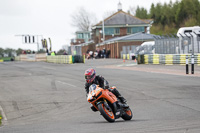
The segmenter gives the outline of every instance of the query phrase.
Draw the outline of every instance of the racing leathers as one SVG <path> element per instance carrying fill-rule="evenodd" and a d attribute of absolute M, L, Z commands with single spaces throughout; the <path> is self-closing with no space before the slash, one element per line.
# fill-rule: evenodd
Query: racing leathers
<path fill-rule="evenodd" d="M 90 85 L 95 84 L 100 86 L 98 87 L 104 88 L 102 89 L 107 89 L 112 92 L 115 96 L 121 100 L 123 104 L 126 104 L 126 99 L 123 97 L 121 95 L 116 88 L 117 87 L 113 87 L 109 88 L 109 84 L 107 80 L 103 79 L 105 78 L 99 75 L 97 75 L 93 81 L 92 83 L 87 83 L 86 81 L 85 85 L 85 89 L 87 94 L 89 93 L 89 89 Z"/>

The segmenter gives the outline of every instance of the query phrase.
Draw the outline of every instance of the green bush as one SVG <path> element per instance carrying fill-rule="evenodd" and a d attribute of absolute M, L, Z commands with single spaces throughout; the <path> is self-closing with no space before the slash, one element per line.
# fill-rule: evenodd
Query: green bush
<path fill-rule="evenodd" d="M 2 124 L 1 119 L 2 121 L 2 116 L 0 114 L 0 126 Z"/>

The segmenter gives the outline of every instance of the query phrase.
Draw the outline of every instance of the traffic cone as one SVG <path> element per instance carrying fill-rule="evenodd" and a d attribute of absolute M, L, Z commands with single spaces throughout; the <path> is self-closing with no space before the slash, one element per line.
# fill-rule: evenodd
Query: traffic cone
<path fill-rule="evenodd" d="M 124 62 L 125 62 L 124 58 L 123 61 Z"/>
<path fill-rule="evenodd" d="M 134 62 L 137 62 L 135 58 Z"/>

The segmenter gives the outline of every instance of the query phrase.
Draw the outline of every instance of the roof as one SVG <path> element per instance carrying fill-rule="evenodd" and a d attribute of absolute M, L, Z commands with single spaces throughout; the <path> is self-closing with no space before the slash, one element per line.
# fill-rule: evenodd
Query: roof
<path fill-rule="evenodd" d="M 86 46 L 90 44 L 93 44 L 95 42 L 92 40 L 85 43 L 82 43 L 78 45 L 75 46 Z"/>
<path fill-rule="evenodd" d="M 145 21 L 147 23 L 152 23 L 153 21 L 153 19 L 143 19 L 143 21 Z"/>
<path fill-rule="evenodd" d="M 151 23 L 150 22 L 152 22 L 152 20 L 150 21 L 150 18 L 149 21 L 138 18 L 132 15 L 121 10 L 117 12 L 109 17 L 105 19 L 104 20 L 104 24 L 105 26 L 112 25 L 128 25 L 126 24 L 131 25 L 142 25 L 140 24 L 144 25 L 142 24 L 146 25 Z M 95 25 L 96 26 L 101 26 L 102 24 L 102 20 L 101 22 Z"/>
<path fill-rule="evenodd" d="M 156 35 L 144 33 L 143 32 L 139 32 L 139 33 L 132 34 L 120 37 L 118 37 L 110 39 L 96 45 L 102 45 L 116 42 L 120 42 L 131 41 L 145 41 L 154 40 L 154 36 L 156 36 Z"/>
<path fill-rule="evenodd" d="M 77 31 L 74 33 L 92 33 L 89 31 Z"/>

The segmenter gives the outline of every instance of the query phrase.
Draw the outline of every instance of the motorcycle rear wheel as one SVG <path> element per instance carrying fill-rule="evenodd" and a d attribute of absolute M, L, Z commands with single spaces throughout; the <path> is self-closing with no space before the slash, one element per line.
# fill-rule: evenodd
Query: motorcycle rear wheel
<path fill-rule="evenodd" d="M 124 110 L 125 112 L 125 114 L 121 116 L 123 118 L 121 119 L 127 120 L 131 120 L 133 115 L 131 110 L 132 109 L 128 108 Z"/>
<path fill-rule="evenodd" d="M 105 105 L 103 104 L 105 103 L 102 103 L 98 105 L 98 108 L 102 116 L 109 122 L 114 122 L 115 121 L 115 117 L 113 112 L 111 108 L 110 109 L 110 106 L 108 110 Z"/>

